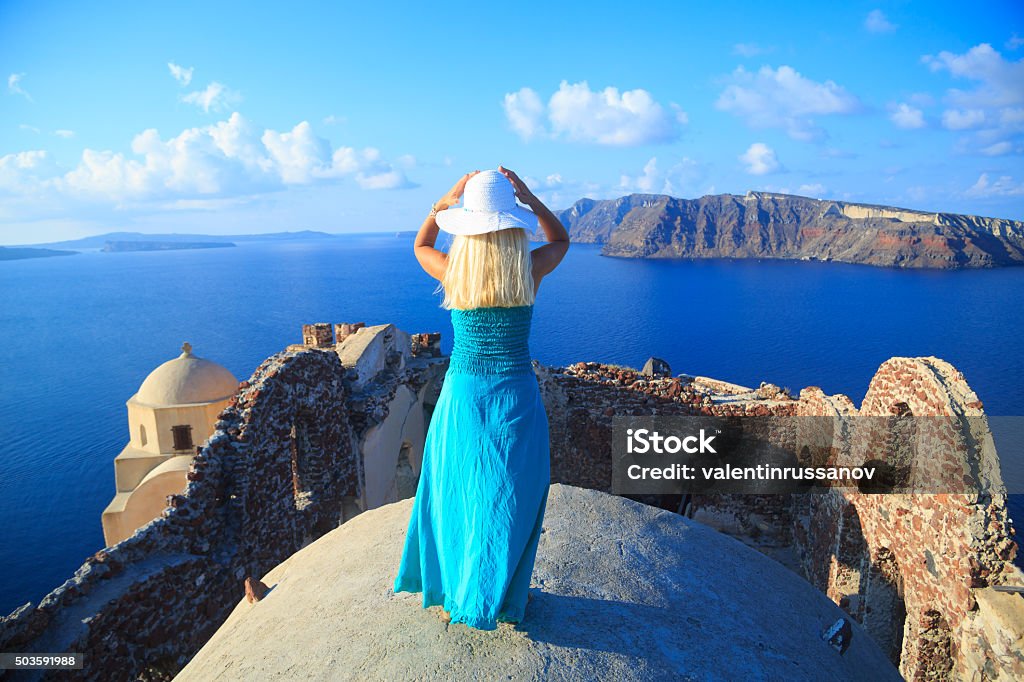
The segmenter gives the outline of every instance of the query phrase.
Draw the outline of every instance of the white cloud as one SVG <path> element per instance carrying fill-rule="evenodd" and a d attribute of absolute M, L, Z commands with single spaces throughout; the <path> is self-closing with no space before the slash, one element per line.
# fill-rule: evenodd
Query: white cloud
<path fill-rule="evenodd" d="M 772 52 L 775 48 L 761 46 L 755 43 L 738 43 L 733 46 L 733 53 L 748 58 Z"/>
<path fill-rule="evenodd" d="M 993 181 L 990 180 L 987 173 L 981 173 L 976 183 L 964 192 L 968 196 L 984 198 L 997 197 L 1014 197 L 1024 195 L 1024 183 L 1018 183 L 1010 176 L 1004 175 Z"/>
<path fill-rule="evenodd" d="M 969 130 L 973 132 L 961 139 L 961 146 L 970 151 L 992 154 L 992 150 L 1006 149 L 1008 154 L 1021 149 L 1024 138 L 1024 58 L 1016 61 L 1007 60 L 987 43 L 981 43 L 960 54 L 944 51 L 936 55 L 924 55 L 921 60 L 934 72 L 946 71 L 955 79 L 973 81 L 978 85 L 970 90 L 948 88 L 944 98 L 947 107 L 942 116 L 944 127 L 953 130 Z"/>
<path fill-rule="evenodd" d="M 1024 59 L 1012 62 L 1005 59 L 986 42 L 970 48 L 966 53 L 959 55 L 946 51 L 940 52 L 937 56 L 925 55 L 921 59 L 934 72 L 946 70 L 955 78 L 962 78 L 979 82 L 979 87 L 973 91 L 949 90 L 948 97 L 958 106 L 1000 107 L 1017 105 L 1024 102 Z"/>
<path fill-rule="evenodd" d="M 614 87 L 606 87 L 602 92 L 591 91 L 586 81 L 571 85 L 562 80 L 559 90 L 551 96 L 548 107 L 549 118 L 555 135 L 565 135 L 570 140 L 609 145 L 632 145 L 669 141 L 678 137 L 680 124 L 688 123 L 686 114 L 673 104 L 671 113 L 654 100 L 647 91 L 640 89 L 628 90 L 621 93 Z"/>
<path fill-rule="evenodd" d="M 636 176 L 621 175 L 620 187 L 626 190 L 632 190 L 644 193 L 651 193 L 655 191 L 655 185 L 659 180 L 659 175 L 657 171 L 657 162 L 656 157 L 652 157 L 645 165 L 641 174 Z"/>
<path fill-rule="evenodd" d="M 823 196 L 827 193 L 827 189 L 820 183 L 814 183 L 812 184 L 803 184 L 798 187 L 797 194 L 808 196 L 815 198 L 819 198 Z"/>
<path fill-rule="evenodd" d="M 194 67 L 185 68 L 173 62 L 168 62 L 168 68 L 173 78 L 182 86 L 187 86 L 191 83 Z"/>
<path fill-rule="evenodd" d="M 776 154 L 768 145 L 758 142 L 751 145 L 744 154 L 737 158 L 746 164 L 746 170 L 749 174 L 756 175 L 762 175 L 777 171 L 780 167 Z"/>
<path fill-rule="evenodd" d="M 581 198 L 602 199 L 618 198 L 626 194 L 637 193 L 665 194 L 677 197 L 691 197 L 714 192 L 713 186 L 709 190 L 703 179 L 706 175 L 706 166 L 687 156 L 664 165 L 658 157 L 651 157 L 637 174 L 623 173 L 618 183 L 599 183 L 591 181 L 579 181 L 568 178 L 557 172 L 550 173 L 544 176 L 522 176 L 528 187 L 550 207 L 554 209 L 566 208 Z"/>
<path fill-rule="evenodd" d="M 905 129 L 918 129 L 925 126 L 925 122 L 922 110 L 905 103 L 899 103 L 894 106 L 890 118 L 896 126 Z"/>
<path fill-rule="evenodd" d="M 897 26 L 889 21 L 885 14 L 880 9 L 875 9 L 868 13 L 863 24 L 867 30 L 872 33 L 885 33 L 895 31 Z"/>
<path fill-rule="evenodd" d="M 728 77 L 731 82 L 720 95 L 715 105 L 718 109 L 731 112 L 744 118 L 749 126 L 756 128 L 782 127 L 794 139 L 806 141 L 821 139 L 826 134 L 813 120 L 811 116 L 852 113 L 861 109 L 859 100 L 831 80 L 821 83 L 805 78 L 791 67 L 782 65 L 777 70 L 765 65 L 755 73 L 746 71 L 741 65 Z"/>
<path fill-rule="evenodd" d="M 1013 51 L 1018 49 L 1024 45 L 1024 38 L 1020 37 L 1015 32 L 1007 41 L 1005 45 L 1006 49 Z"/>
<path fill-rule="evenodd" d="M 182 102 L 193 104 L 207 112 L 224 110 L 241 99 L 238 93 L 229 89 L 221 83 L 213 81 L 204 89 L 187 93 L 181 97 Z"/>
<path fill-rule="evenodd" d="M 640 174 L 634 176 L 623 174 L 620 178 L 619 189 L 630 192 L 667 194 L 674 196 L 695 193 L 697 185 L 704 175 L 703 170 L 698 162 L 688 157 L 684 157 L 664 170 L 659 169 L 657 157 L 652 157 L 644 166 Z"/>
<path fill-rule="evenodd" d="M 409 184 L 403 174 L 397 170 L 385 171 L 387 172 L 370 173 L 361 171 L 356 173 L 355 179 L 360 187 L 365 190 L 401 189 L 405 187 Z"/>
<path fill-rule="evenodd" d="M 78 167 L 55 180 L 55 184 L 61 189 L 73 194 L 83 194 L 102 195 L 108 198 L 117 199 L 132 195 L 140 195 L 148 191 L 155 191 L 155 186 L 149 186 L 150 175 L 145 164 L 141 164 L 137 161 L 128 159 L 122 154 L 106 151 L 100 151 L 85 149 Z"/>
<path fill-rule="evenodd" d="M 516 92 L 505 94 L 503 105 L 510 127 L 525 140 L 540 137 L 611 146 L 629 146 L 668 142 L 678 138 L 682 126 L 688 122 L 687 114 L 675 103 L 663 107 L 646 90 L 640 89 L 622 91 L 610 86 L 600 90 L 592 90 L 586 81 L 570 84 L 563 80 L 546 105 L 535 91 L 525 87 Z"/>
<path fill-rule="evenodd" d="M 0 156 L 0 191 L 23 192 L 39 181 L 41 175 L 52 171 L 53 165 L 46 150 L 31 150 Z"/>
<path fill-rule="evenodd" d="M 266 130 L 263 134 L 261 140 L 269 156 L 285 184 L 306 184 L 325 172 L 325 164 L 330 164 L 331 154 L 330 144 L 325 140 L 316 136 L 308 122 L 304 121 L 295 126 L 290 132 L 279 133 L 272 130 Z"/>
<path fill-rule="evenodd" d="M 554 172 L 542 177 L 535 177 L 527 175 L 521 176 L 531 190 L 548 206 L 554 210 L 566 207 L 583 197 L 598 198 L 611 198 L 620 196 L 622 192 L 615 188 L 601 185 L 592 181 L 580 182 L 567 179 L 560 173 Z"/>
<path fill-rule="evenodd" d="M 347 118 L 343 116 L 337 116 L 332 114 L 327 116 L 323 119 L 323 123 L 327 125 L 339 125 L 347 122 Z"/>
<path fill-rule="evenodd" d="M 998 142 L 983 148 L 979 151 L 984 155 L 989 156 L 1001 156 L 1016 152 L 1018 153 L 1022 150 L 1014 148 L 1013 142 L 1005 141 Z"/>
<path fill-rule="evenodd" d="M 350 147 L 341 147 L 334 152 L 330 168 L 323 173 L 325 177 L 337 177 L 353 174 L 358 185 L 364 189 L 397 189 L 415 186 L 406 179 L 405 175 L 391 164 L 383 160 L 378 149 L 369 146 L 361 150 Z"/>
<path fill-rule="evenodd" d="M 1002 125 L 1011 126 L 1019 126 L 1024 124 L 1024 108 L 1005 108 L 1000 111 L 999 121 Z"/>
<path fill-rule="evenodd" d="M 273 163 L 267 154 L 262 139 L 263 134 L 252 124 L 235 111 L 227 120 L 218 122 L 200 129 L 208 134 L 216 147 L 227 158 L 236 159 L 251 177 L 256 178 L 272 173 Z"/>
<path fill-rule="evenodd" d="M 67 129 L 58 129 L 53 132 L 55 136 L 67 139 L 74 137 L 75 134 L 74 131 Z"/>
<path fill-rule="evenodd" d="M 942 115 L 942 122 L 944 127 L 951 130 L 961 130 L 979 127 L 985 120 L 985 112 L 980 109 L 956 110 L 958 109 L 946 109 Z"/>
<path fill-rule="evenodd" d="M 38 127 L 32 126 L 28 124 L 19 124 L 19 129 L 24 130 L 38 134 L 42 131 Z"/>
<path fill-rule="evenodd" d="M 25 97 L 28 101 L 32 102 L 34 100 L 29 93 L 22 88 L 21 82 L 26 73 L 11 73 L 8 78 L 8 90 L 10 94 L 20 95 Z"/>
<path fill-rule="evenodd" d="M 50 163 L 48 175 L 39 172 L 47 158 L 44 152 L 28 152 L 3 157 L 0 161 L 0 187 L 33 187 L 82 200 L 104 202 L 136 202 L 205 200 L 253 194 L 351 177 L 363 189 L 389 189 L 415 186 L 399 168 L 382 158 L 379 150 L 369 147 L 359 150 L 348 146 L 332 150 L 330 143 L 316 136 L 308 122 L 302 121 L 289 131 L 260 130 L 236 112 L 226 120 L 202 127 L 188 129 L 165 141 L 154 128 L 135 135 L 131 145 L 131 154 L 104 150 L 85 149 L 77 166 L 62 174 Z"/>
<path fill-rule="evenodd" d="M 544 134 L 544 105 L 537 93 L 529 87 L 523 87 L 518 92 L 505 94 L 503 104 L 508 122 L 512 129 L 524 140 L 529 140 L 540 135 Z"/>

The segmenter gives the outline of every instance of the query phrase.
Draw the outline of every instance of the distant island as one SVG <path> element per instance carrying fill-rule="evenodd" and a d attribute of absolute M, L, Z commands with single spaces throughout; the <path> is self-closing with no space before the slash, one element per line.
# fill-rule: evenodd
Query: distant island
<path fill-rule="evenodd" d="M 16 260 L 45 257 L 75 255 L 79 252 L 74 251 L 50 249 L 44 248 L 20 247 L 0 247 L 0 261 Z"/>
<path fill-rule="evenodd" d="M 1024 265 L 1024 222 L 819 199 L 778 193 L 750 192 L 743 196 L 730 194 L 708 195 L 692 200 L 656 194 L 634 194 L 611 200 L 581 199 L 567 209 L 555 212 L 575 241 L 602 245 L 603 255 L 636 258 L 752 258 L 831 261 L 890 267 L 954 269 Z"/>
<path fill-rule="evenodd" d="M 194 249 L 232 247 L 237 246 L 232 242 L 193 242 L 159 241 L 126 240 L 122 241 L 106 241 L 100 251 L 107 252 L 159 251 L 164 250 Z"/>
<path fill-rule="evenodd" d="M 261 241 L 289 241 L 332 240 L 341 237 L 341 235 L 311 230 L 257 234 L 214 235 L 179 233 L 110 232 L 78 239 L 53 242 L 19 245 L 19 247 L 44 247 L 83 250 L 92 249 L 103 249 L 107 242 L 215 242 L 234 245 L 234 242 Z"/>
<path fill-rule="evenodd" d="M 752 191 L 744 195 L 722 194 L 686 199 L 660 194 L 633 194 L 609 200 L 581 199 L 568 208 L 554 212 L 567 228 L 573 241 L 601 245 L 602 255 L 632 258 L 704 259 L 769 259 L 856 263 L 882 267 L 952 269 L 1024 265 L 1024 221 L 955 214 L 813 198 L 788 194 Z M 352 236 L 393 234 L 395 238 L 413 237 L 418 231 L 408 230 L 335 234 L 309 230 L 258 234 L 218 235 L 166 233 L 112 232 L 74 240 L 0 248 L 0 260 L 71 254 L 83 249 L 116 252 L 206 248 L 237 245 L 234 242 L 334 240 Z M 544 240 L 540 231 L 531 239 Z"/>

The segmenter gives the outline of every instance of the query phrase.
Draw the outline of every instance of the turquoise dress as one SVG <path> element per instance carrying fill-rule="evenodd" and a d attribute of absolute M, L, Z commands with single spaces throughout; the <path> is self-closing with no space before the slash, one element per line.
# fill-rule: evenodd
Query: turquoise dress
<path fill-rule="evenodd" d="M 453 620 L 481 630 L 494 630 L 498 621 L 518 622 L 523 619 L 550 483 L 550 463 L 548 421 L 531 361 L 528 343 L 533 306 L 489 307 L 451 311 L 455 346 L 427 432 L 420 477 L 393 591 L 422 592 L 423 608 L 441 604 Z"/>

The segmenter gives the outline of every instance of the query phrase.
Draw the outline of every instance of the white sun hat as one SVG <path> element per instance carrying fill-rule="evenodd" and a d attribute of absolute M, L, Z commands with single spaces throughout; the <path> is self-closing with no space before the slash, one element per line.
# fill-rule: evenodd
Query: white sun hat
<path fill-rule="evenodd" d="M 514 188 L 510 180 L 498 170 L 486 170 L 475 174 L 465 184 L 462 207 L 451 207 L 436 214 L 435 219 L 440 229 L 455 235 L 472 235 L 483 234 L 509 228 L 522 228 L 535 231 L 539 226 L 538 218 L 535 213 L 517 203 Z"/>

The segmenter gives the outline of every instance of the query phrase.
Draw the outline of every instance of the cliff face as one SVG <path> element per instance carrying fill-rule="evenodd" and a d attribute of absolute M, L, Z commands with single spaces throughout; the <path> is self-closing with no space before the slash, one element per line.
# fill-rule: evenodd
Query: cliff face
<path fill-rule="evenodd" d="M 662 195 L 636 194 L 612 200 L 582 199 L 558 215 L 576 241 L 603 244 L 604 255 L 645 258 L 768 258 L 835 261 L 892 267 L 954 269 L 1024 264 L 1024 222 L 865 205 L 763 192 L 751 192 L 746 195 L 710 195 L 691 200 Z"/>
<path fill-rule="evenodd" d="M 560 212 L 558 216 L 570 232 L 573 239 L 587 243 L 607 243 L 612 234 L 634 210 L 645 209 L 671 198 L 664 195 L 648 194 L 633 194 L 616 199 L 599 201 L 585 198 L 578 201 L 570 208 Z"/>

